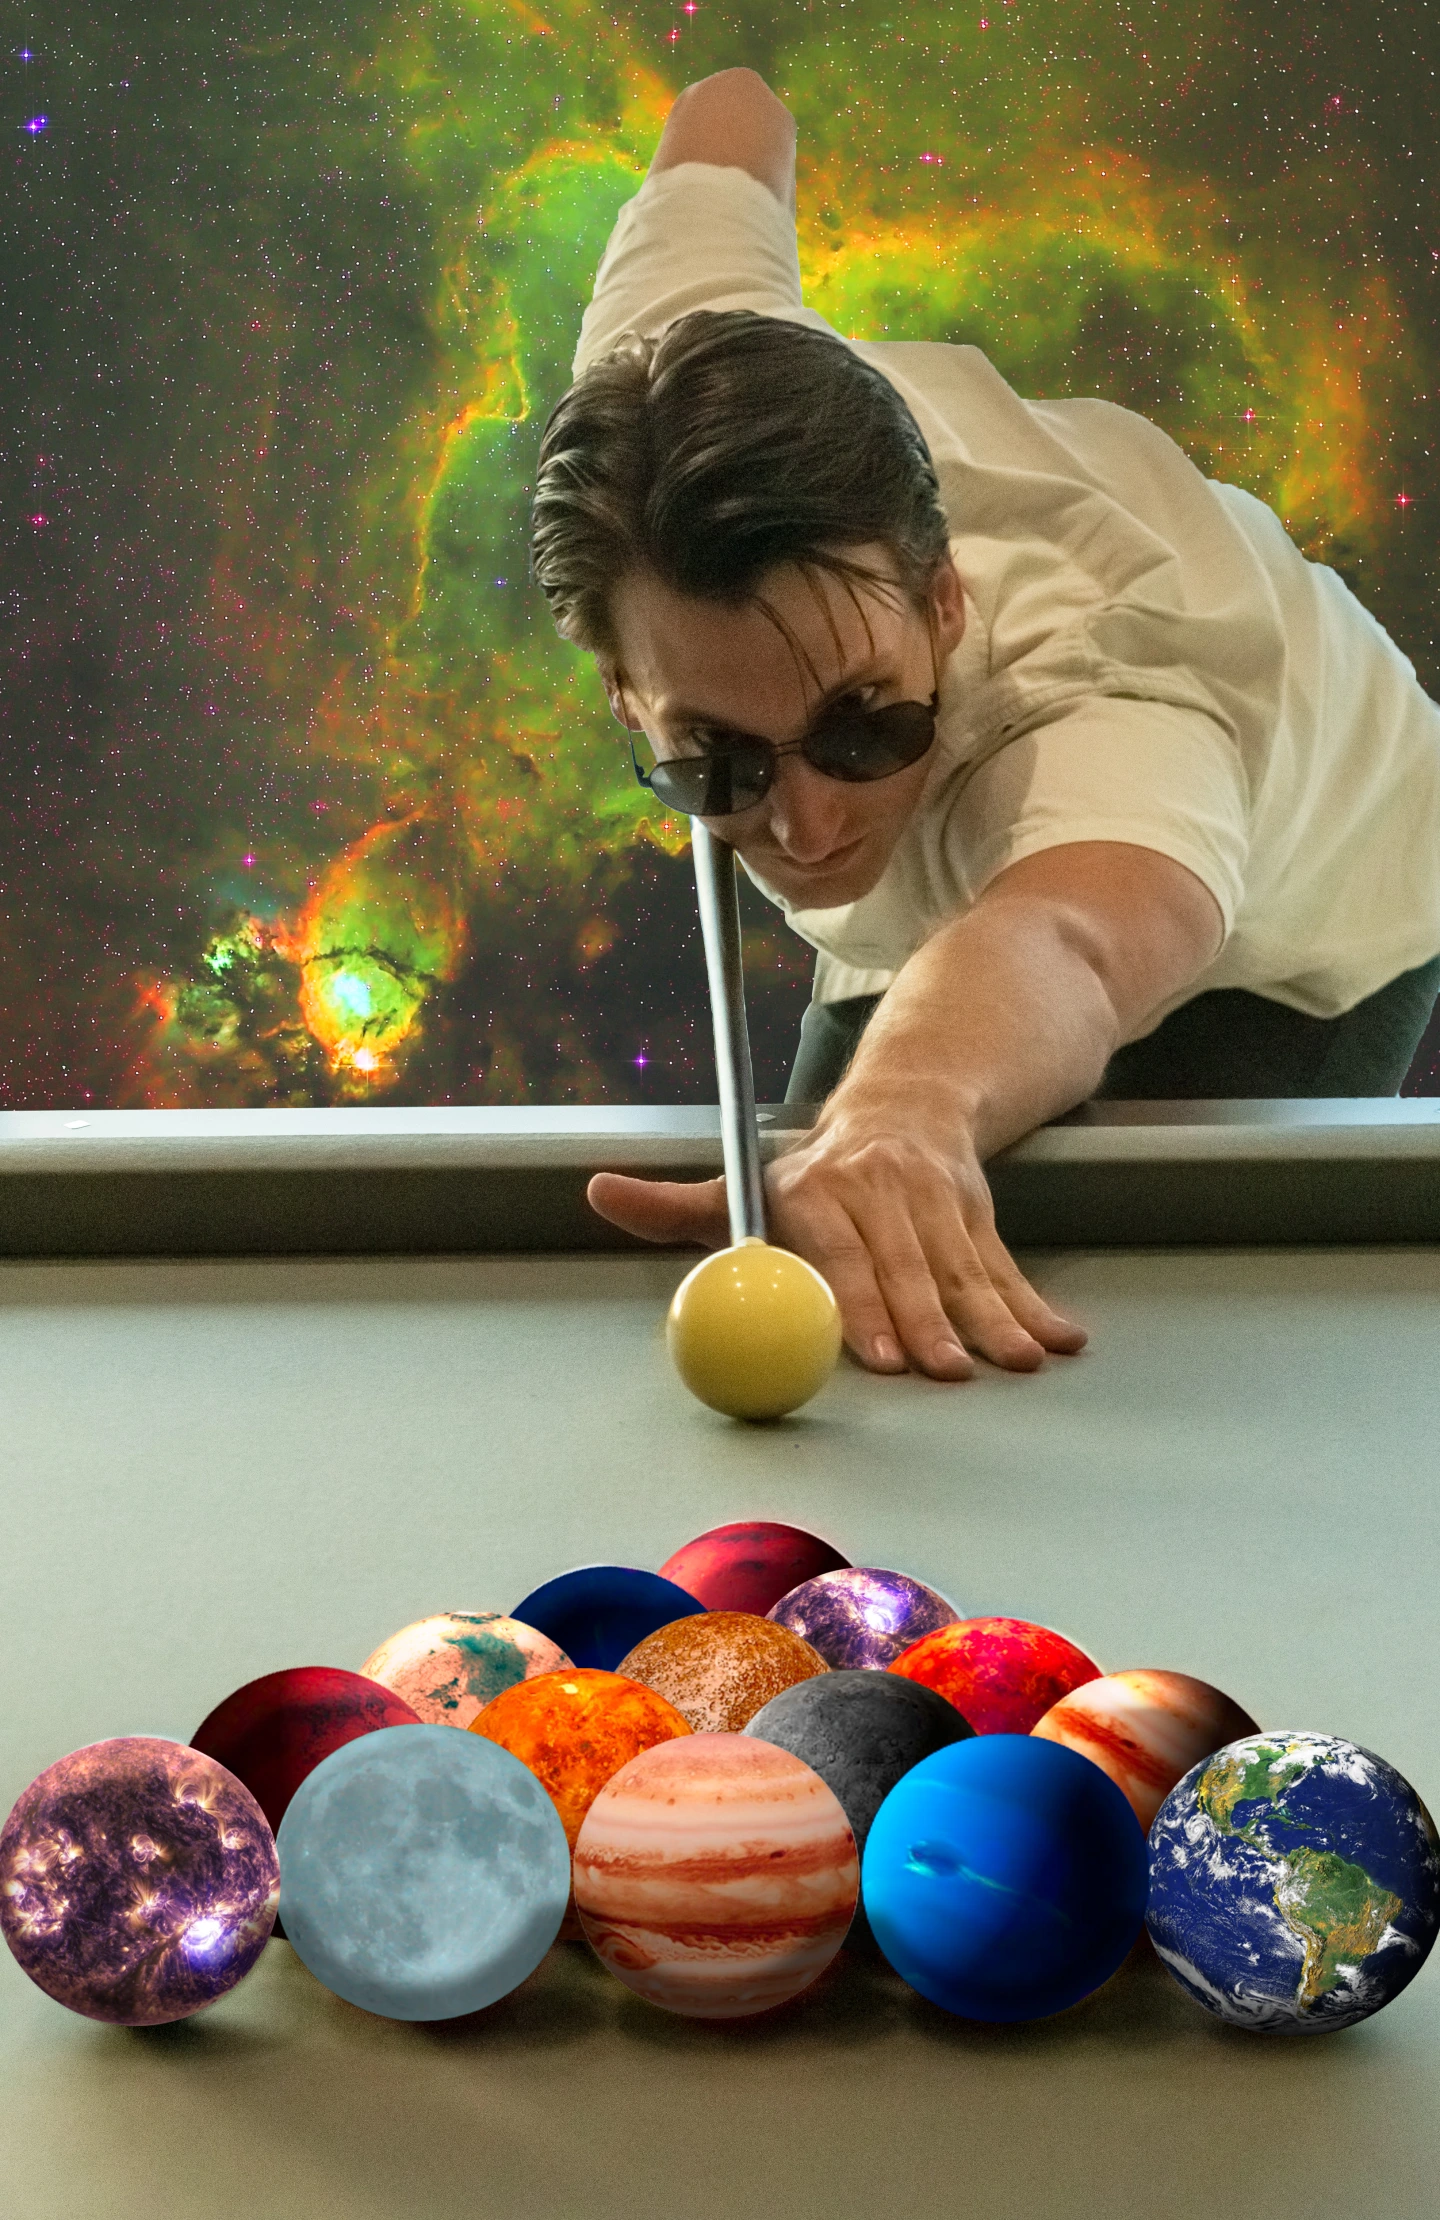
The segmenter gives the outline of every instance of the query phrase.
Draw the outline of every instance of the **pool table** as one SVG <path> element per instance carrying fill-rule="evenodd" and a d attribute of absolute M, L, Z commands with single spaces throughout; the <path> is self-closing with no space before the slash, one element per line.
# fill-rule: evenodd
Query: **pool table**
<path fill-rule="evenodd" d="M 687 1255 L 637 1249 L 584 1212 L 584 1177 L 602 1165 L 699 1175 L 719 1164 L 713 1111 L 14 1112 L 0 1118 L 0 1425 L 5 1481 L 1 1811 L 34 1773 L 77 1744 L 129 1731 L 185 1738 L 225 1692 L 267 1669 L 313 1661 L 358 1666 L 386 1633 L 438 1607 L 506 1608 L 549 1573 L 596 1558 L 652 1566 L 711 1523 L 767 1515 L 821 1530 L 855 1560 L 907 1568 L 972 1610 L 1034 1617 L 1068 1631 L 1109 1666 L 1170 1665 L 1218 1682 L 1267 1725 L 1332 1730 L 1383 1753 L 1433 1802 L 1440 1797 L 1436 1481 L 1440 1468 L 1440 1102 L 1097 1105 L 1032 1137 L 992 1167 L 1001 1221 L 1039 1284 L 1092 1329 L 1088 1350 L 1025 1378 L 987 1370 L 963 1387 L 869 1377 L 847 1363 L 809 1409 L 776 1427 L 740 1427 L 690 1402 L 667 1366 L 661 1322 Z M 326 1994 L 280 1941 L 236 1992 L 194 2022 L 141 2034 L 86 2024 L 50 2002 L 0 1952 L 0 2213 L 143 2220 L 804 2220 L 1166 2216 L 1431 2220 L 1440 2206 L 1440 1975 L 1434 1965 L 1372 2023 L 1316 2042 L 1226 2031 L 1184 1998 L 1143 1944 L 1101 1993 L 1051 2022 L 999 2030 L 958 2022 L 919 2000 L 862 1948 L 848 1951 L 809 1996 L 753 2024 L 689 2024 L 647 2008 L 567 1943 L 510 1999 L 467 2021 L 418 2028 L 372 2018 Z M 792 1146 L 804 1114 L 770 1109 L 766 1148 Z"/>

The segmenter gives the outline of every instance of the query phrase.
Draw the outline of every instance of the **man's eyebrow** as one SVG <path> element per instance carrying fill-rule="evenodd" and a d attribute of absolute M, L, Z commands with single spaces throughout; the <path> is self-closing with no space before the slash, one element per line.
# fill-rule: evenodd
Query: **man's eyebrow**
<path fill-rule="evenodd" d="M 822 696 L 812 714 L 812 718 L 876 673 L 878 666 L 889 659 L 878 653 L 868 657 L 832 685 Z M 692 725 L 718 730 L 737 730 L 723 719 L 703 710 L 681 706 L 663 711 L 662 722 L 668 725 Z"/>

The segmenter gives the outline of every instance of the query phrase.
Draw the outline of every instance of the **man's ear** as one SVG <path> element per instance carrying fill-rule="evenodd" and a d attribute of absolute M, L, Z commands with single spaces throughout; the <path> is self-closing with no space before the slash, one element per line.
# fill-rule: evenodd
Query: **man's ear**
<path fill-rule="evenodd" d="M 947 552 L 935 569 L 930 582 L 930 599 L 939 637 L 946 642 L 946 653 L 953 652 L 964 632 L 966 619 L 964 589 L 951 557 Z"/>
<path fill-rule="evenodd" d="M 628 730 L 639 730 L 638 725 L 632 725 L 622 696 L 620 677 L 614 669 L 597 661 L 597 667 L 607 698 L 612 715 Z"/>

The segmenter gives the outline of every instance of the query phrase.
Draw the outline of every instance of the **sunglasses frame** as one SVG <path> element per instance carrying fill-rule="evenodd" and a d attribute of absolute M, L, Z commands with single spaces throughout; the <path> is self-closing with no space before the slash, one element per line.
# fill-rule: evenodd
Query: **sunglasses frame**
<path fill-rule="evenodd" d="M 875 773 L 851 778 L 816 761 L 811 751 L 826 729 L 823 718 L 796 742 L 778 746 L 751 735 L 739 736 L 738 746 L 719 748 L 691 757 L 661 759 L 649 772 L 639 761 L 633 733 L 629 734 L 631 759 L 637 781 L 659 799 L 667 809 L 688 815 L 740 816 L 759 805 L 773 785 L 778 762 L 782 757 L 799 754 L 820 774 L 846 784 L 877 784 L 922 760 L 934 745 L 939 697 L 938 687 L 927 702 L 903 701 L 874 710 L 852 712 L 844 721 L 851 726 L 862 726 L 896 708 L 923 709 L 929 713 L 929 730 L 921 746 L 905 759 Z M 762 781 L 751 798 L 726 811 L 687 808 L 655 787 L 655 772 L 684 766 L 711 769 L 728 760 L 753 756 L 757 762 L 757 773 Z"/>
<path fill-rule="evenodd" d="M 694 816 L 740 816 L 759 805 L 773 785 L 779 759 L 799 753 L 820 774 L 847 784 L 877 784 L 922 760 L 934 745 L 940 697 L 939 676 L 936 666 L 933 618 L 927 609 L 935 686 L 927 703 L 908 699 L 870 710 L 851 712 L 844 722 L 861 726 L 897 708 L 927 709 L 931 724 L 923 746 L 906 760 L 869 778 L 851 779 L 814 761 L 810 751 L 833 712 L 827 710 L 794 742 L 778 745 L 753 734 L 736 734 L 739 746 L 715 749 L 693 757 L 660 759 L 650 772 L 643 767 L 636 752 L 634 728 L 626 726 L 632 765 L 638 784 L 655 793 L 654 772 L 678 763 L 712 765 L 750 750 L 763 751 L 763 783 L 752 799 L 729 811 L 687 810 L 658 791 L 657 798 L 675 813 Z"/>

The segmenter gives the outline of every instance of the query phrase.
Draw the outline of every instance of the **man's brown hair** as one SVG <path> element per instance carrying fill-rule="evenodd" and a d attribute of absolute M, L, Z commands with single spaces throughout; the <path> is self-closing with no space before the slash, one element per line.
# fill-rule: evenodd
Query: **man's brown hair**
<path fill-rule="evenodd" d="M 756 600 L 756 582 L 775 565 L 787 564 L 894 589 L 894 582 L 840 552 L 846 547 L 882 542 L 893 557 L 900 589 L 918 609 L 949 541 L 933 462 L 913 415 L 896 389 L 839 338 L 793 322 L 740 310 L 693 312 L 651 338 L 632 332 L 582 373 L 553 410 L 542 436 L 532 508 L 531 564 L 561 635 L 605 660 L 618 660 L 609 599 L 621 576 L 645 569 L 682 596 L 738 605 Z"/>

